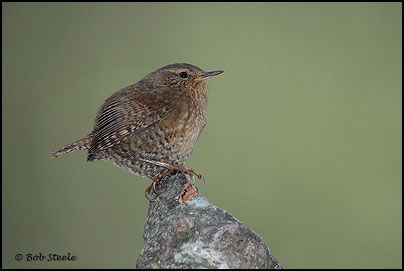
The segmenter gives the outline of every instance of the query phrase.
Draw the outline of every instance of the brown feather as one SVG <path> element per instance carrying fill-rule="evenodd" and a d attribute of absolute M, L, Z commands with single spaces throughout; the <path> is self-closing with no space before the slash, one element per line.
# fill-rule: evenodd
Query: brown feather
<path fill-rule="evenodd" d="M 147 130 L 176 110 L 175 104 L 171 98 L 173 90 L 167 89 L 156 89 L 151 92 L 145 93 L 127 92 L 127 90 L 134 87 L 129 86 L 109 98 L 100 109 L 96 118 L 93 132 L 94 136 L 88 151 L 90 160 L 96 159 L 97 153 L 111 147 L 120 142 L 127 136 L 141 133 Z M 115 99 L 118 93 L 120 94 L 119 99 Z"/>

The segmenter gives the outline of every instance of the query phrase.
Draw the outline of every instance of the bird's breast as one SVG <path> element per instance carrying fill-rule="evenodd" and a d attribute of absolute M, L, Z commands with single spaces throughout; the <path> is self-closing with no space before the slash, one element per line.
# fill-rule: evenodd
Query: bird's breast
<path fill-rule="evenodd" d="M 206 124 L 206 110 L 197 107 L 191 103 L 184 103 L 178 107 L 177 112 L 171 116 L 159 122 L 155 128 L 155 133 L 162 137 L 162 147 L 167 150 L 165 158 L 169 159 L 173 163 L 183 164 L 188 159 L 194 148 L 200 134 Z"/>

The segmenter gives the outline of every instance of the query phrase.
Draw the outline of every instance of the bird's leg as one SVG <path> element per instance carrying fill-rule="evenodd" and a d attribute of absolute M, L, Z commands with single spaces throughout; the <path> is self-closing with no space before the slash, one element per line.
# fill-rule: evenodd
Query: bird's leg
<path fill-rule="evenodd" d="M 143 161 L 151 163 L 165 168 L 169 170 L 175 170 L 180 171 L 187 174 L 192 176 L 196 176 L 204 181 L 204 177 L 193 170 L 193 169 L 185 167 L 182 165 L 176 165 L 158 161 L 152 160 L 140 159 Z"/>
<path fill-rule="evenodd" d="M 152 201 L 150 197 L 148 196 L 153 189 L 153 192 L 157 194 L 156 189 L 156 185 L 165 177 L 169 175 L 176 170 L 189 175 L 193 177 L 193 178 L 196 176 L 203 181 L 204 185 L 205 184 L 205 180 L 203 176 L 194 171 L 193 169 L 185 167 L 182 165 L 176 165 L 168 163 L 158 161 L 154 160 L 149 160 L 140 158 L 139 160 L 153 164 L 159 166 L 166 168 L 167 170 L 151 178 L 153 181 L 151 185 L 145 190 L 145 194 L 146 198 L 150 201 Z M 187 180 L 188 182 L 188 177 Z"/>

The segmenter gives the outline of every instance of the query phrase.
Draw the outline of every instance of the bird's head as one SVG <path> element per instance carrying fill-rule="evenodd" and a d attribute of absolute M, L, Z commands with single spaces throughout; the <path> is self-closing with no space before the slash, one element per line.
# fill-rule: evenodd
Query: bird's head
<path fill-rule="evenodd" d="M 211 78 L 224 72 L 221 70 L 206 72 L 199 68 L 193 65 L 184 63 L 178 63 L 176 64 L 171 64 L 163 67 L 147 75 L 144 79 L 147 83 L 159 88 L 168 88 L 175 89 L 182 92 L 191 94 L 200 91 L 206 92 L 207 88 L 207 81 Z"/>

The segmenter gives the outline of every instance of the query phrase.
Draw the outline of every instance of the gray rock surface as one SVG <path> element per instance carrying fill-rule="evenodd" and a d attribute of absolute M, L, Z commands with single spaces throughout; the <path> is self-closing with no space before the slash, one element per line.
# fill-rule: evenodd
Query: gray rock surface
<path fill-rule="evenodd" d="M 279 269 L 282 268 L 260 236 L 237 220 L 229 213 L 211 204 L 203 197 L 197 193 L 197 188 L 191 185 L 187 186 L 187 178 L 181 173 L 177 173 L 162 180 L 157 187 L 158 193 L 158 200 L 150 203 L 147 221 L 144 232 L 145 245 L 136 261 L 136 268 L 263 268 Z M 188 189 L 184 190 L 186 185 Z"/>

